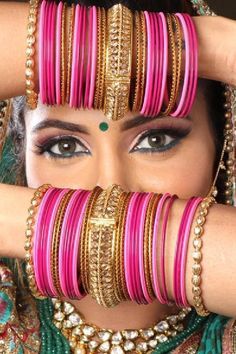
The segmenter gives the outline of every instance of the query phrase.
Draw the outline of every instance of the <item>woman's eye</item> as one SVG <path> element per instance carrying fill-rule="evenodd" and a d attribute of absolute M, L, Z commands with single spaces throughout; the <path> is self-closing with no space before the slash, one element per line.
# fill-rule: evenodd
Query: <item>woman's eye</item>
<path fill-rule="evenodd" d="M 139 139 L 137 143 L 132 149 L 130 152 L 143 152 L 141 153 L 150 152 L 163 152 L 168 150 L 178 144 L 182 136 L 182 134 L 177 134 L 176 132 L 158 131 L 148 131 L 150 132 L 145 132 Z"/>
<path fill-rule="evenodd" d="M 77 139 L 73 137 L 67 137 L 65 138 L 57 138 L 45 143 L 40 146 L 38 146 L 40 155 L 41 154 L 45 153 L 47 154 L 51 157 L 56 158 L 70 158 L 78 156 L 84 154 L 88 154 L 89 150 Z"/>

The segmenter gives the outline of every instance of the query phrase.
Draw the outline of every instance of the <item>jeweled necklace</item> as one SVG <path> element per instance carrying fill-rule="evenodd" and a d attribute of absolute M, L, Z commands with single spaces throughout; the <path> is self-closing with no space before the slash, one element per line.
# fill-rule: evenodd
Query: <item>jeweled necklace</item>
<path fill-rule="evenodd" d="M 76 354 L 99 353 L 117 354 L 130 353 L 152 353 L 153 350 L 158 347 L 158 344 L 168 341 L 168 339 L 175 337 L 176 335 L 184 330 L 183 320 L 184 320 L 191 310 L 190 308 L 181 309 L 179 313 L 175 315 L 168 316 L 164 319 L 156 323 L 150 328 L 136 330 L 127 329 L 119 331 L 116 331 L 108 329 L 102 329 L 92 324 L 86 323 L 79 312 L 75 308 L 72 304 L 53 299 L 54 309 L 54 324 L 58 327 L 69 342 L 72 352 Z"/>

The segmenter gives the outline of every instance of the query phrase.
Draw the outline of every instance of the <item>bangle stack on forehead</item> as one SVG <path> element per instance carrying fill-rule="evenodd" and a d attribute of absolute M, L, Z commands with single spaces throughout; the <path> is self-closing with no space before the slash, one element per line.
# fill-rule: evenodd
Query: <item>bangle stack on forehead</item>
<path fill-rule="evenodd" d="M 82 299 L 86 294 L 90 294 L 99 304 L 105 307 L 114 307 L 122 301 L 130 300 L 140 304 L 147 304 L 156 299 L 163 304 L 169 304 L 173 300 L 180 308 L 188 307 L 189 303 L 186 293 L 186 263 L 191 227 L 195 213 L 203 198 L 192 197 L 187 201 L 182 214 L 176 244 L 173 268 L 173 299 L 170 299 L 171 290 L 166 281 L 166 245 L 168 236 L 167 232 L 170 212 L 178 198 L 167 193 L 163 194 L 145 193 L 126 193 L 117 185 L 113 185 L 106 190 L 96 187 L 93 191 L 62 189 L 54 188 L 49 186 L 41 188 L 34 194 L 42 199 L 32 200 L 27 221 L 26 242 L 26 250 L 27 270 L 32 292 L 37 297 L 49 297 L 56 298 L 65 297 L 71 299 Z M 201 314 L 208 314 L 204 307 L 200 289 L 201 277 L 201 272 L 196 273 L 196 269 L 200 268 L 201 258 L 200 250 L 202 246 L 203 222 L 199 224 L 200 216 L 197 220 L 199 226 L 195 230 L 194 248 L 193 287 L 194 302 L 201 304 Z M 206 216 L 206 210 L 200 211 L 200 215 L 204 214 L 204 221 Z M 210 206 L 213 200 L 209 202 L 205 200 L 204 205 Z M 199 227 L 202 234 L 197 234 Z"/>
<path fill-rule="evenodd" d="M 39 83 L 40 97 L 43 104 L 52 105 L 61 105 L 68 103 L 71 108 L 96 109 L 101 109 L 109 119 L 116 120 L 123 118 L 128 111 L 139 111 L 145 116 L 170 115 L 174 117 L 184 117 L 188 115 L 193 104 L 196 92 L 198 68 L 198 54 L 196 33 L 192 19 L 188 14 L 182 13 L 171 14 L 144 12 L 133 12 L 119 3 L 107 10 L 95 6 L 88 8 L 78 4 L 68 7 L 61 2 L 57 4 L 43 0 L 39 7 Z M 30 78 L 27 70 L 27 101 L 30 108 L 35 108 L 37 98 L 34 94 L 34 72 L 31 64 L 30 69 Z M 36 36 L 34 37 L 27 61 L 27 65 L 33 61 L 34 48 Z M 34 1 L 30 11 L 36 16 L 37 1 Z"/>

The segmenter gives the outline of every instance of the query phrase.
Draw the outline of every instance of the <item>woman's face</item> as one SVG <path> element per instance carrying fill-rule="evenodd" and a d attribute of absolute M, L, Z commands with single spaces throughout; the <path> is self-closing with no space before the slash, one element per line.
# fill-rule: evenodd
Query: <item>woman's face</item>
<path fill-rule="evenodd" d="M 101 111 L 71 109 L 67 106 L 61 107 L 48 107 L 40 104 L 36 110 L 26 113 L 26 175 L 29 186 L 35 188 L 44 183 L 50 183 L 54 186 L 87 189 L 91 189 L 98 185 L 104 188 L 114 183 L 121 185 L 125 191 L 147 191 L 176 193 L 180 198 L 188 198 L 194 195 L 206 195 L 212 184 L 215 153 L 213 135 L 207 114 L 206 104 L 199 88 L 197 98 L 189 118 L 179 119 L 169 117 L 152 119 L 129 112 L 124 119 L 114 122 L 108 121 Z M 98 128 L 101 122 L 107 122 L 109 127 L 107 131 L 102 131 Z"/>

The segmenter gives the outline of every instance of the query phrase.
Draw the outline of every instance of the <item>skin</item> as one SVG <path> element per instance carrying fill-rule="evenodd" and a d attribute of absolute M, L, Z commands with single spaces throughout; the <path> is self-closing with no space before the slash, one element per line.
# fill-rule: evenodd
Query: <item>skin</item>
<path fill-rule="evenodd" d="M 130 124 L 139 115 L 129 112 L 123 120 L 116 122 L 109 122 L 101 111 L 95 111 L 71 110 L 68 106 L 62 107 L 46 107 L 40 103 L 37 110 L 26 113 L 26 141 L 25 145 L 26 171 L 27 182 L 29 187 L 35 188 L 44 183 L 49 183 L 59 187 L 91 189 L 98 185 L 105 188 L 114 183 L 121 185 L 125 191 L 147 191 L 176 193 L 180 198 L 185 199 L 195 195 L 205 196 L 210 189 L 214 174 L 213 167 L 215 156 L 215 149 L 213 139 L 213 135 L 207 114 L 206 103 L 199 87 L 194 106 L 189 117 L 182 119 L 177 119 L 169 117 L 152 119 L 144 118 L 143 123 L 124 130 L 124 124 Z M 98 305 L 90 296 L 79 302 L 74 302 L 76 306 L 82 313 L 86 320 L 106 328 L 112 328 L 116 330 L 124 328 L 139 328 L 146 327 L 168 314 L 177 312 L 177 308 L 164 306 L 155 301 L 149 305 L 139 305 L 129 302 L 123 303 L 112 309 L 105 309 Z M 160 149 L 156 152 L 147 152 L 147 148 L 153 148 L 146 136 L 140 142 L 139 138 L 146 131 L 152 129 L 158 130 L 153 133 L 154 145 Z M 104 133 L 98 128 L 101 122 L 109 123 L 109 129 Z M 68 130 L 78 124 L 83 128 L 83 132 Z M 134 151 L 134 147 L 146 149 L 144 153 Z M 71 158 L 58 158 L 66 155 L 69 148 Z M 73 123 L 70 127 L 61 129 L 64 124 Z M 80 155 L 76 154 L 72 151 L 82 151 L 87 153 Z M 51 152 L 57 153 L 57 158 L 52 158 Z M 78 145 L 80 140 L 85 147 Z M 53 140 L 50 147 L 47 142 Z M 169 149 L 161 151 L 163 146 Z M 54 140 L 59 137 L 60 142 Z"/>

